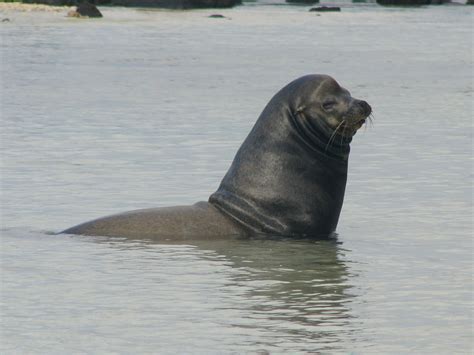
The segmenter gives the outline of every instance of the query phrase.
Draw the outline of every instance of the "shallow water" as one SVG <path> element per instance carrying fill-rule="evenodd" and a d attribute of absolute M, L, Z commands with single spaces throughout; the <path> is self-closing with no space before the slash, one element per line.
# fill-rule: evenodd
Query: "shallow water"
<path fill-rule="evenodd" d="M 460 5 L 409 9 L 346 4 L 342 12 L 317 16 L 305 7 L 249 5 L 219 12 L 229 19 L 207 19 L 213 11 L 169 12 L 101 7 L 105 19 L 80 21 L 55 13 L 0 13 L 12 21 L 0 24 L 2 44 L 1 70 L 2 220 L 2 350 L 7 353 L 119 352 L 124 353 L 254 353 L 265 350 L 274 353 L 472 353 L 472 9 Z M 168 245 L 129 240 L 55 235 L 48 234 L 96 217 L 131 209 L 195 203 L 214 192 L 236 151 L 269 98 L 290 80 L 308 73 L 326 73 L 332 75 L 356 97 L 367 100 L 375 110 L 375 125 L 357 134 L 352 145 L 348 185 L 336 241 L 253 240 L 196 241 L 186 245 Z"/>

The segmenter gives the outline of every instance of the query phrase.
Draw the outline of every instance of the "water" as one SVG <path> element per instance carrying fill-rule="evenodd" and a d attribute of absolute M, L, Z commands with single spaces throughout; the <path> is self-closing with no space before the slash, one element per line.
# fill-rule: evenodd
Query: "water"
<path fill-rule="evenodd" d="M 273 353 L 472 353 L 472 9 L 460 5 L 409 9 L 345 4 L 342 12 L 317 16 L 302 6 L 262 6 L 257 3 L 227 10 L 176 12 L 101 7 L 105 19 L 85 21 L 65 18 L 63 13 L 0 13 L 12 21 L 1 24 L 2 56 L 1 70 L 2 218 L 1 348 L 3 353 Z M 356 97 L 367 100 L 374 108 L 375 126 L 357 134 L 352 145 L 348 185 L 336 241 L 247 240 L 196 241 L 182 246 L 141 241 L 56 235 L 50 233 L 102 215 L 139 208 L 188 204 L 204 199 L 216 189 L 236 151 L 269 98 L 288 81 L 308 73 L 330 73 Z M 218 12 L 230 19 L 211 19 L 206 16 Z"/>

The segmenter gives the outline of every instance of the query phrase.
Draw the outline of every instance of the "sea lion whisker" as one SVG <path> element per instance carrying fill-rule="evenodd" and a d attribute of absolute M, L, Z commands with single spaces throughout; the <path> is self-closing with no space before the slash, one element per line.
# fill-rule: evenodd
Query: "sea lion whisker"
<path fill-rule="evenodd" d="M 370 123 L 370 126 L 373 127 L 374 125 L 373 117 L 372 112 L 367 118 Z"/>
<path fill-rule="evenodd" d="M 331 135 L 327 143 L 325 149 L 325 153 L 330 146 L 332 142 L 335 137 L 336 133 L 340 126 L 339 124 L 338 126 Z"/>
<path fill-rule="evenodd" d="M 327 145 L 326 143 L 325 152 L 326 152 L 332 142 L 333 141 L 338 130 L 345 122 L 345 120 L 342 120 L 331 135 L 329 139 Z"/>
<path fill-rule="evenodd" d="M 342 134 L 340 136 L 340 142 L 341 146 L 343 144 L 343 140 L 346 132 L 347 126 L 347 124 L 344 124 Z"/>

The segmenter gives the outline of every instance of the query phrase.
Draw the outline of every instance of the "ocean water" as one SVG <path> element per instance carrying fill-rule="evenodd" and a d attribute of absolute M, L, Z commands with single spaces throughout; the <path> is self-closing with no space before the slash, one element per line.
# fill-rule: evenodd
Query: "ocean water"
<path fill-rule="evenodd" d="M 473 10 L 463 5 L 411 8 L 385 8 L 372 4 L 344 4 L 341 13 L 309 14 L 307 6 L 274 6 L 257 2 L 229 10 L 167 11 L 102 7 L 103 20 L 66 19 L 65 12 L 20 12 L 0 9 L 0 17 L 11 21 L 0 23 L 1 48 L 1 352 L 5 354 L 43 353 L 276 354 L 338 353 L 365 354 L 470 354 L 473 350 L 472 158 Z M 308 73 L 331 74 L 356 97 L 369 101 L 374 110 L 374 125 L 358 132 L 352 144 L 347 191 L 336 237 L 328 242 L 272 239 L 199 241 L 176 245 L 124 239 L 54 235 L 62 229 L 100 216 L 140 208 L 188 204 L 205 199 L 216 189 L 235 153 L 270 97 L 289 81 Z M 214 13 L 226 15 L 224 19 L 207 18 Z"/>

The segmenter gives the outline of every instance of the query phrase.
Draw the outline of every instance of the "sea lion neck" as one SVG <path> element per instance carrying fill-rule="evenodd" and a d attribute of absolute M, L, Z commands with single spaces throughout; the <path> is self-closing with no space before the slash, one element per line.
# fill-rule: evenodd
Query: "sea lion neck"
<path fill-rule="evenodd" d="M 352 137 L 346 137 L 335 133 L 333 129 L 326 124 L 322 118 L 310 119 L 307 117 L 303 111 L 296 111 L 295 113 L 290 115 L 294 128 L 300 136 L 300 139 L 311 149 L 316 153 L 314 154 L 322 155 L 332 159 L 343 161 L 347 161 L 349 156 Z"/>

